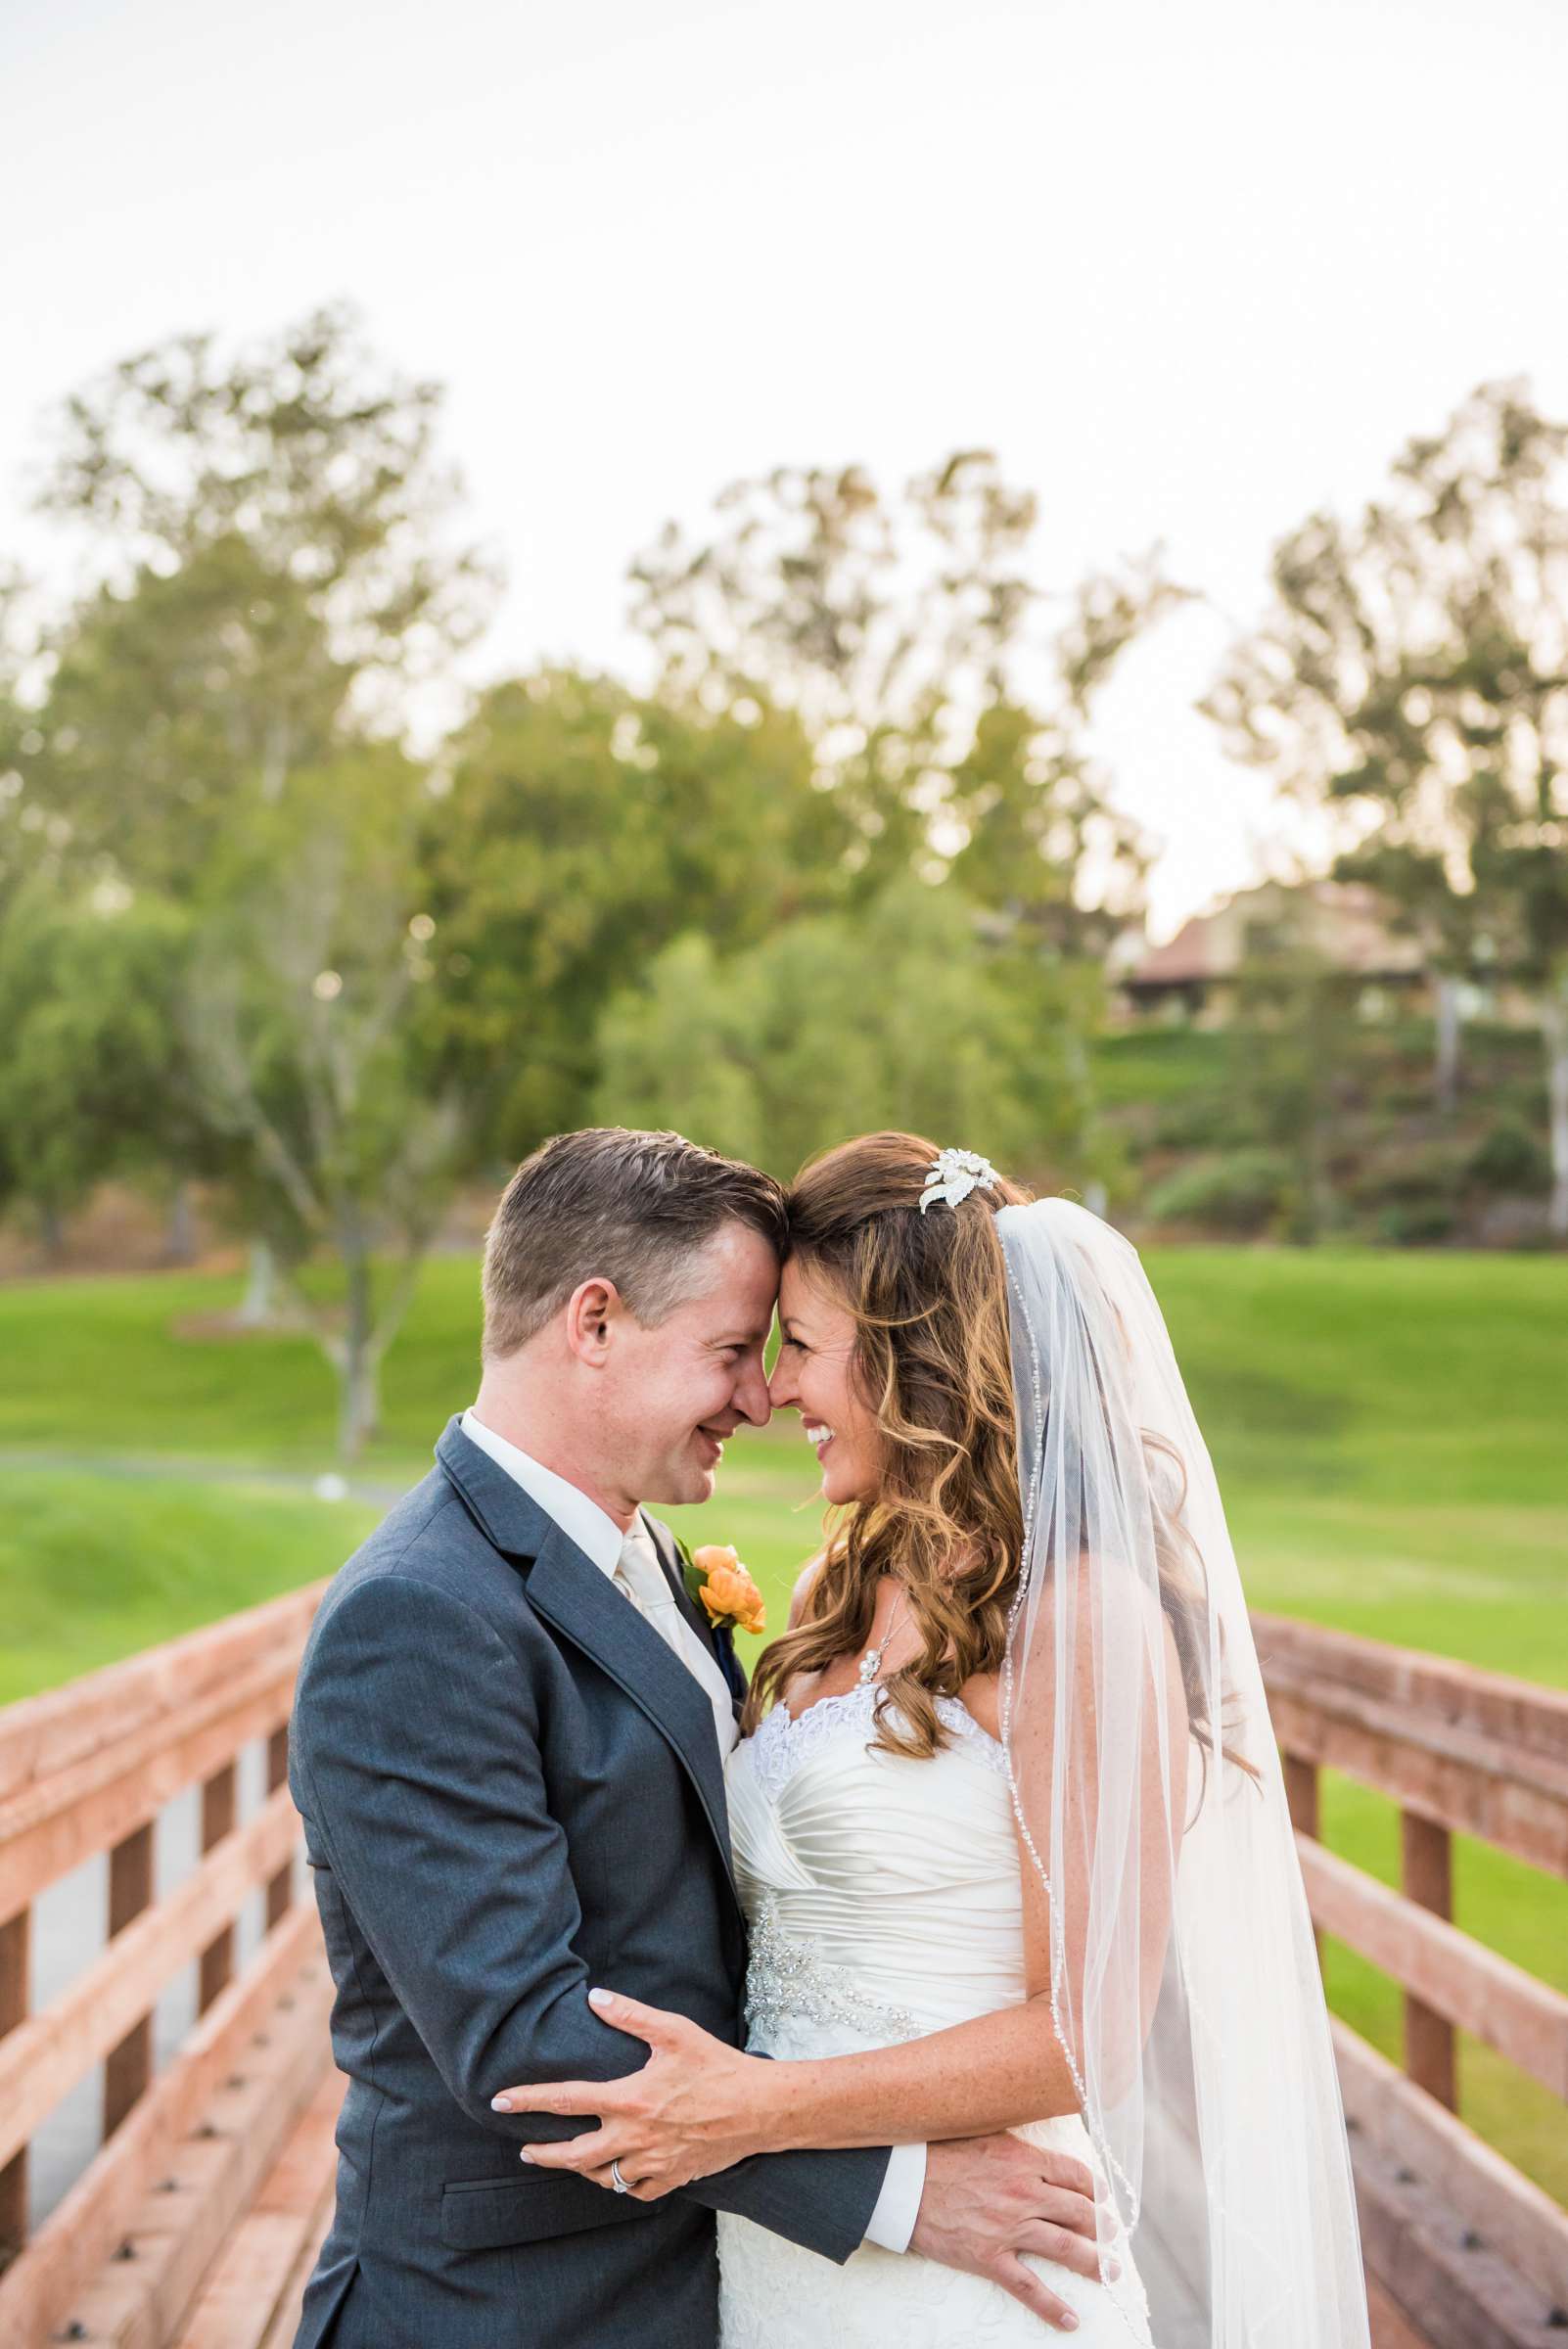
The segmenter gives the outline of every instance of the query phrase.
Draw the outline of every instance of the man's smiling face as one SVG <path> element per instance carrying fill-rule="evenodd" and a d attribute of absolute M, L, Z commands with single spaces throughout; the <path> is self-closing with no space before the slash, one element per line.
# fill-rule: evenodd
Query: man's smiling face
<path fill-rule="evenodd" d="M 769 1242 L 748 1225 L 731 1220 L 695 1255 L 685 1300 L 657 1324 L 643 1326 L 621 1305 L 602 1391 L 599 1438 L 628 1502 L 694 1503 L 711 1497 L 723 1443 L 742 1424 L 764 1426 L 771 1412 L 762 1359 L 778 1291 L 779 1266 Z"/>

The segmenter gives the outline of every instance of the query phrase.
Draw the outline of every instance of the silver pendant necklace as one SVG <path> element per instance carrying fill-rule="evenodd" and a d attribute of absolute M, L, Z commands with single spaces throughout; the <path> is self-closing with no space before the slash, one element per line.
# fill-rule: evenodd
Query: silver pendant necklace
<path fill-rule="evenodd" d="M 902 1615 L 903 1601 L 901 1595 L 881 1641 L 876 1645 L 867 1649 L 860 1660 L 857 1672 L 857 1684 L 863 1687 L 871 1685 L 877 1679 L 881 1669 L 884 1656 Z"/>

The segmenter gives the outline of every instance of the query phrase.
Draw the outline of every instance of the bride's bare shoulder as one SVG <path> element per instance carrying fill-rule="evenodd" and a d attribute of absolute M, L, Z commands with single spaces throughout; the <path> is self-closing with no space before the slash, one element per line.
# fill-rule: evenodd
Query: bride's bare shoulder
<path fill-rule="evenodd" d="M 960 1693 L 960 1701 L 973 1719 L 997 1742 L 1001 1742 L 1000 1697 L 1000 1675 L 995 1672 L 973 1675 L 964 1684 Z"/>

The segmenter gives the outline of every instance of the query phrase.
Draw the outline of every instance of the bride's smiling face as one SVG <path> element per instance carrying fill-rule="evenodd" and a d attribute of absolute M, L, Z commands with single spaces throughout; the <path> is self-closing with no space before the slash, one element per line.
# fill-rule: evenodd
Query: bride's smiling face
<path fill-rule="evenodd" d="M 879 1485 L 884 1448 L 874 1413 L 855 1389 L 853 1364 L 855 1324 L 850 1310 L 807 1265 L 797 1257 L 783 1267 L 778 1305 L 782 1343 L 768 1393 L 773 1409 L 796 1407 L 821 1466 L 825 1498 L 836 1505 L 871 1498 Z"/>

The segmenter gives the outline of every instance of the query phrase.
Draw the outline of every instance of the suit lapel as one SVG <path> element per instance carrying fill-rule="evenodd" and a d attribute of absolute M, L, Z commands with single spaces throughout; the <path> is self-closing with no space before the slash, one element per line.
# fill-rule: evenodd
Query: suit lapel
<path fill-rule="evenodd" d="M 672 1747 L 694 1784 L 728 1870 L 731 1862 L 722 1771 L 710 1697 L 693 1674 L 609 1578 L 551 1522 L 527 1578 L 528 1596 L 534 1609 L 585 1654 L 634 1701 Z"/>
<path fill-rule="evenodd" d="M 692 1780 L 729 1873 L 731 1862 L 722 1770 L 709 1696 L 692 1673 L 610 1579 L 489 1455 L 470 1440 L 454 1417 L 438 1445 L 438 1459 L 461 1500 L 496 1549 L 523 1568 L 529 1597 L 537 1612 L 618 1684 L 667 1739 Z M 655 1535 L 667 1575 L 668 1556 Z M 677 1598 L 689 1609 L 682 1586 Z"/>

